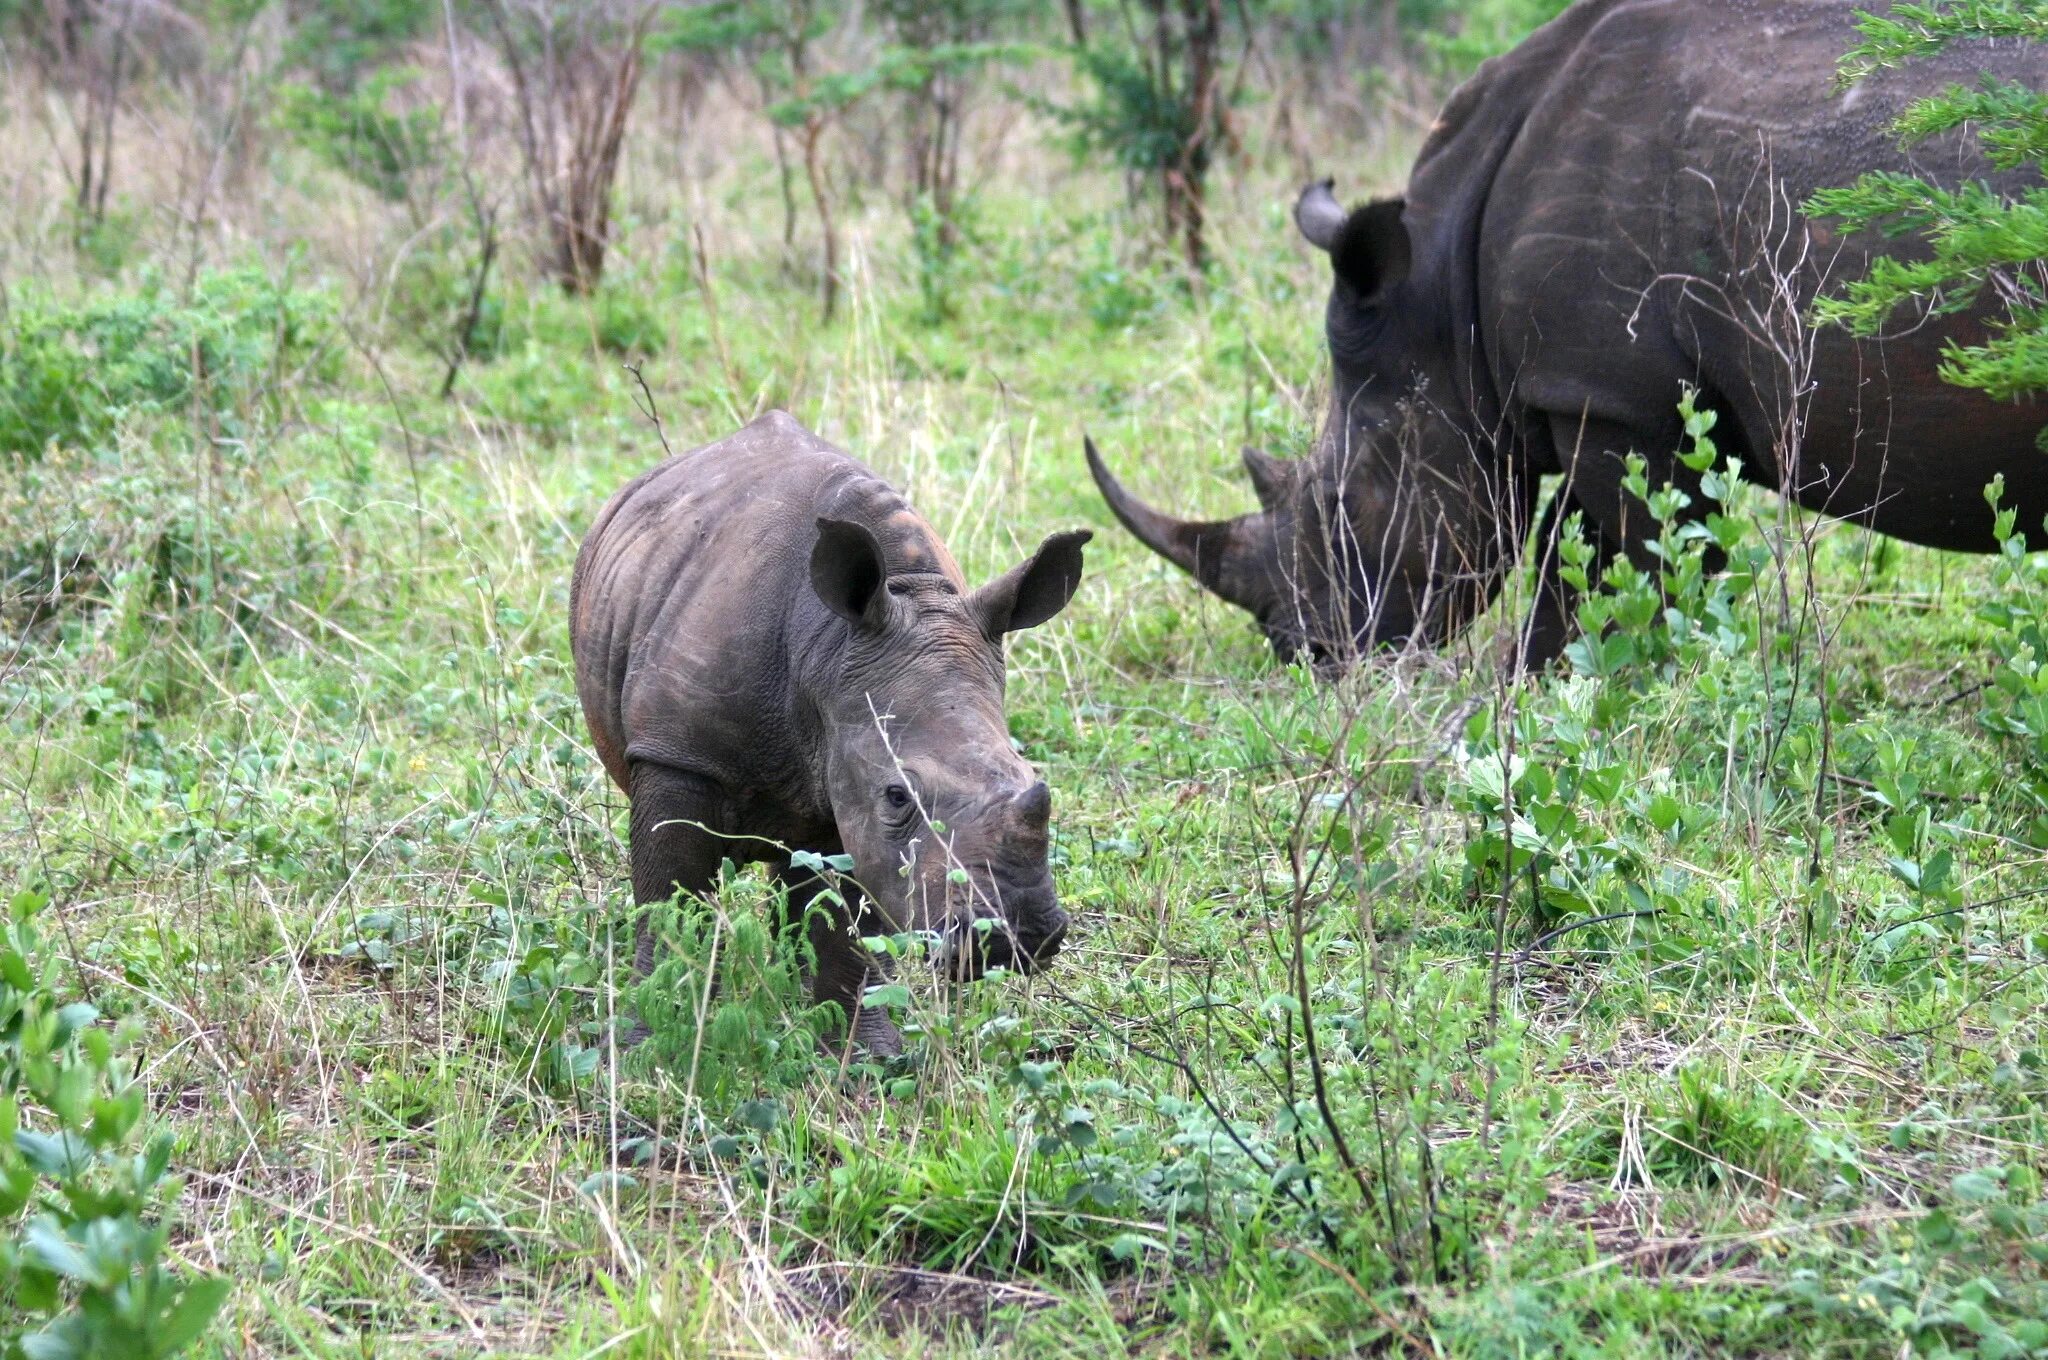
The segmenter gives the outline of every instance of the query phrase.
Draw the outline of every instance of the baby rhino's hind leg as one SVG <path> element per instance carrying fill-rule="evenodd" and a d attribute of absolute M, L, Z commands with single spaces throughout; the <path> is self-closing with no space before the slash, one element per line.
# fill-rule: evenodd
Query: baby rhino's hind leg
<path fill-rule="evenodd" d="M 708 780 L 669 767 L 641 762 L 631 766 L 629 848 L 636 905 L 645 907 L 670 901 L 679 889 L 688 894 L 708 894 L 713 888 L 728 843 L 718 832 L 723 799 L 717 786 Z M 644 978 L 654 967 L 654 937 L 651 915 L 643 913 L 636 929 L 635 970 Z"/>

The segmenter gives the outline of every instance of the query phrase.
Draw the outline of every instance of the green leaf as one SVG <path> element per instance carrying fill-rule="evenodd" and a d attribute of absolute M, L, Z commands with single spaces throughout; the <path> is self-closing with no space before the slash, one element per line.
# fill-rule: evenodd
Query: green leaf
<path fill-rule="evenodd" d="M 29 1224 L 23 1235 L 26 1258 L 59 1275 L 87 1285 L 104 1284 L 83 1251 L 66 1237 L 52 1218 L 40 1217 Z"/>
<path fill-rule="evenodd" d="M 2003 1188 L 1995 1178 L 1981 1171 L 1969 1171 L 1956 1176 L 1951 1183 L 1952 1192 L 1962 1203 L 1979 1204 L 1988 1202 L 2001 1196 Z"/>
<path fill-rule="evenodd" d="M 904 1008 L 910 1004 L 911 996 L 908 986 L 899 982 L 867 987 L 862 1000 L 863 1005 L 870 1008 Z"/>
<path fill-rule="evenodd" d="M 215 1276 L 191 1282 L 180 1290 L 177 1300 L 152 1329 L 152 1355 L 159 1357 L 174 1355 L 196 1340 L 222 1308 L 232 1290 L 232 1281 L 225 1277 Z"/>
<path fill-rule="evenodd" d="M 45 1175 L 62 1179 L 78 1174 L 93 1163 L 94 1153 L 83 1137 L 67 1130 L 54 1134 L 45 1134 L 28 1130 L 18 1130 L 14 1138 L 14 1145 L 31 1167 Z"/>
<path fill-rule="evenodd" d="M 579 1194 L 594 1198 L 639 1188 L 639 1181 L 628 1173 L 620 1171 L 604 1170 L 593 1174 L 582 1181 L 577 1188 Z"/>

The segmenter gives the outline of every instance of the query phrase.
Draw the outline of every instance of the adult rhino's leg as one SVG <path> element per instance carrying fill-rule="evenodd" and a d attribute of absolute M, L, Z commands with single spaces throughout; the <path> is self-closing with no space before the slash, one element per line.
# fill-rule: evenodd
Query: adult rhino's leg
<path fill-rule="evenodd" d="M 730 842 L 718 834 L 724 800 L 717 784 L 674 768 L 638 761 L 630 767 L 629 792 L 630 803 L 629 846 L 635 902 L 642 908 L 669 902 L 679 890 L 688 894 L 707 894 L 714 888 L 721 861 L 729 852 Z M 636 928 L 635 970 L 643 978 L 654 969 L 655 940 L 651 913 L 643 912 Z"/>
<path fill-rule="evenodd" d="M 1566 467 L 1566 480 L 1552 502 L 1552 514 L 1562 517 L 1574 508 L 1581 509 L 1596 552 L 1587 574 L 1595 581 L 1617 554 L 1625 552 L 1638 569 L 1657 574 L 1663 566 L 1651 550 L 1658 532 L 1647 506 L 1624 486 L 1629 453 L 1641 454 L 1645 462 L 1645 476 L 1652 491 L 1670 483 L 1691 496 L 1691 515 L 1703 515 L 1708 507 L 1698 475 L 1676 458 L 1684 433 L 1674 414 L 1673 420 L 1642 430 L 1613 421 L 1552 417 L 1552 439 Z M 1576 593 L 1559 578 L 1553 587 L 1545 578 L 1555 574 L 1558 563 L 1553 551 L 1545 561 L 1536 605 L 1525 634 L 1528 665 L 1546 664 L 1573 635 Z M 1709 548 L 1705 565 L 1709 572 L 1720 571 L 1726 556 L 1717 548 Z M 1556 540 L 1556 532 L 1546 532 L 1539 553 Z M 1544 657 L 1538 644 L 1554 642 L 1556 650 Z"/>
<path fill-rule="evenodd" d="M 818 900 L 827 885 L 819 875 L 801 870 L 784 870 L 780 875 L 786 887 L 790 920 L 804 924 L 814 960 L 811 988 L 814 1001 L 836 1003 L 852 1021 L 850 1028 L 853 1041 L 873 1055 L 892 1056 L 902 1053 L 903 1039 L 885 1013 L 862 1005 L 866 988 L 887 978 L 883 966 L 862 946 L 855 923 L 859 900 L 843 904 L 830 900 Z M 842 893 L 854 893 L 853 887 L 842 880 Z"/>
<path fill-rule="evenodd" d="M 1561 576 L 1562 560 L 1559 545 L 1567 518 L 1583 511 L 1566 486 L 1561 486 L 1548 504 L 1532 544 L 1537 557 L 1534 600 L 1521 628 L 1514 665 L 1517 673 L 1540 672 L 1554 663 L 1578 631 L 1576 612 L 1580 592 Z M 1588 518 L 1585 527 L 1595 553 L 1588 567 L 1588 579 L 1597 580 L 1618 551 Z"/>

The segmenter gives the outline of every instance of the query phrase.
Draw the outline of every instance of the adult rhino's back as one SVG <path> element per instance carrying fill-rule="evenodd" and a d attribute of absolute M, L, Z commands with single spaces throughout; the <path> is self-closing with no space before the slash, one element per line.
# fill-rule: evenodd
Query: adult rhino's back
<path fill-rule="evenodd" d="M 1811 194 L 1877 169 L 1915 175 L 1947 187 L 1984 179 L 2008 194 L 2039 184 L 2031 171 L 1995 171 L 1967 133 L 1902 148 L 1892 125 L 1913 100 L 1981 75 L 2038 87 L 2048 72 L 2048 50 L 2025 44 L 1969 44 L 1839 88 L 1835 64 L 1854 39 L 1855 0 L 1763 0 L 1748 4 L 1687 4 L 1664 0 L 1598 0 L 1575 7 L 1572 37 L 1527 70 L 1495 72 L 1498 83 L 1531 82 L 1524 115 L 1487 186 L 1478 251 L 1477 316 L 1497 385 L 1565 427 L 1578 417 L 1654 429 L 1681 385 L 1699 386 L 1728 419 L 1723 439 L 1766 483 L 1790 485 L 1805 503 L 1935 547 L 1981 548 L 1989 544 L 1982 484 L 2030 456 L 2041 408 L 1997 402 L 1941 382 L 1936 368 L 1946 345 L 1982 340 L 1985 313 L 1901 318 L 1892 335 L 1872 341 L 1809 323 L 1814 298 L 1864 274 L 1875 254 L 1924 255 L 1918 242 L 1842 232 L 1802 212 Z M 2013 491 L 2031 522 L 2048 510 L 2048 478 L 2013 478 Z"/>

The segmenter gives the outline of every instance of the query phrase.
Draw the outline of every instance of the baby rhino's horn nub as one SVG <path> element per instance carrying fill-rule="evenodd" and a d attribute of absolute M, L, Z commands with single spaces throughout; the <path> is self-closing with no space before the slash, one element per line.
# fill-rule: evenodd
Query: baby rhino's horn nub
<path fill-rule="evenodd" d="M 1016 796 L 1015 806 L 1018 817 L 1027 825 L 1044 826 L 1049 819 L 1051 800 L 1050 790 L 1046 782 L 1041 779 Z"/>

